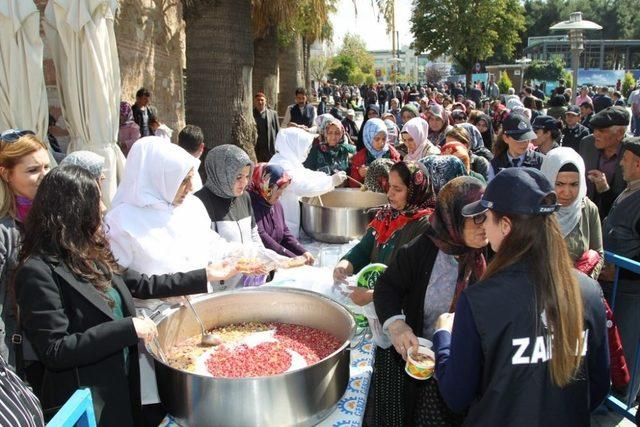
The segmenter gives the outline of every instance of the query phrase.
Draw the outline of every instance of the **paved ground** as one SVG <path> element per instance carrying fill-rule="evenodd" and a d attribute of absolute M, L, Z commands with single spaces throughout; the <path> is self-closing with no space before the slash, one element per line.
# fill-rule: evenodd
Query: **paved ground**
<path fill-rule="evenodd" d="M 600 415 L 593 415 L 591 418 L 592 423 L 592 427 L 633 427 L 636 425 L 618 414 L 613 412 L 609 412 L 608 414 Z"/>

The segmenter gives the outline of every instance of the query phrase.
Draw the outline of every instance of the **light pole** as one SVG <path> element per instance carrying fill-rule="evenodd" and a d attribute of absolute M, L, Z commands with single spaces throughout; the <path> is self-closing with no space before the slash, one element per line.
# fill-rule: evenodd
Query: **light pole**
<path fill-rule="evenodd" d="M 580 55 L 584 49 L 584 39 L 583 30 L 601 30 L 602 28 L 599 24 L 586 20 L 582 20 L 582 12 L 574 12 L 570 14 L 569 20 L 558 23 L 548 28 L 551 30 L 568 30 L 571 55 L 572 73 L 572 104 L 574 103 L 577 95 L 577 88 L 578 72 L 580 60 Z"/>
<path fill-rule="evenodd" d="M 528 64 L 533 61 L 531 59 L 527 57 L 523 57 L 523 58 L 515 60 L 515 62 L 521 65 L 520 85 L 520 89 L 518 90 L 522 91 L 524 84 L 524 75 L 527 64 Z"/>

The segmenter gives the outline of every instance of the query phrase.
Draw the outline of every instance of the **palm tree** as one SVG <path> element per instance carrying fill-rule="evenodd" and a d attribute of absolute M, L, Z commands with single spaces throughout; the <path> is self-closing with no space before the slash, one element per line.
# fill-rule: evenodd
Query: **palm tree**
<path fill-rule="evenodd" d="M 279 81 L 280 85 L 279 104 L 278 110 L 280 114 L 284 114 L 287 105 L 291 103 L 296 87 L 306 87 L 309 92 L 311 88 L 311 77 L 309 63 L 310 47 L 317 40 L 324 40 L 330 38 L 332 34 L 332 29 L 329 19 L 329 15 L 335 8 L 336 0 L 299 0 L 297 4 L 297 17 L 280 27 L 281 38 L 287 41 L 279 56 L 280 72 Z"/>
<path fill-rule="evenodd" d="M 240 146 L 255 160 L 255 155 L 253 147 L 256 139 L 256 131 L 252 113 L 252 93 L 253 37 L 251 28 L 251 0 L 183 0 L 186 25 L 186 56 L 187 60 L 186 81 L 186 117 L 188 123 L 200 126 L 203 130 L 208 148 L 223 144 L 234 144 Z"/>
<path fill-rule="evenodd" d="M 281 116 L 285 114 L 287 106 L 292 104 L 296 88 L 304 86 L 304 68 L 302 46 L 302 36 L 298 34 L 293 34 L 287 44 L 281 47 L 278 54 L 279 74 L 278 114 Z"/>
<path fill-rule="evenodd" d="M 253 89 L 254 94 L 260 91 L 264 92 L 271 108 L 277 109 L 278 77 L 279 28 L 297 17 L 297 8 L 293 7 L 290 0 L 253 0 L 252 15 L 254 42 L 254 56 Z"/>

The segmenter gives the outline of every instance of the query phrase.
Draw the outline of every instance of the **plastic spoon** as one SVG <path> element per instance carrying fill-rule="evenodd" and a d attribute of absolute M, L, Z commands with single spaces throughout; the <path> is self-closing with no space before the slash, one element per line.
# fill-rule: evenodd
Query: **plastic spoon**
<path fill-rule="evenodd" d="M 207 332 L 202 321 L 201 320 L 197 312 L 191 302 L 188 296 L 185 296 L 188 305 L 192 311 L 195 317 L 201 328 L 201 344 L 207 346 L 216 346 L 221 345 L 222 341 L 218 335 Z"/>

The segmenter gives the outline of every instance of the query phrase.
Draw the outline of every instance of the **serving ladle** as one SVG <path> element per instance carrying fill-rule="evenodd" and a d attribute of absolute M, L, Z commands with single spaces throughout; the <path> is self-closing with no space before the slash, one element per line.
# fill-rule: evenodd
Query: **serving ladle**
<path fill-rule="evenodd" d="M 207 332 L 205 328 L 203 323 L 194 307 L 191 302 L 189 297 L 185 295 L 185 300 L 192 311 L 196 319 L 200 326 L 201 330 L 201 344 L 204 346 L 216 346 L 221 345 L 222 341 L 218 335 L 211 333 Z"/>

